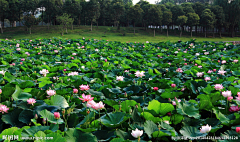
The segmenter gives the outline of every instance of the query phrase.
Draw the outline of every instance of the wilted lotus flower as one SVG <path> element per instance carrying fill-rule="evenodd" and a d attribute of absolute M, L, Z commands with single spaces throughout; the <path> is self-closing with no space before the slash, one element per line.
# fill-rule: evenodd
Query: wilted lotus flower
<path fill-rule="evenodd" d="M 219 70 L 217 74 L 225 75 L 223 74 L 227 72 L 226 71 L 220 70 Z"/>
<path fill-rule="evenodd" d="M 202 77 L 204 73 L 205 72 L 199 72 L 195 75 L 197 75 L 197 77 Z"/>
<path fill-rule="evenodd" d="M 202 128 L 200 128 L 200 132 L 203 133 L 207 133 L 211 131 L 211 126 L 210 126 L 207 124 L 206 126 L 202 126 Z"/>
<path fill-rule="evenodd" d="M 124 77 L 122 76 L 117 76 L 116 79 L 118 81 L 123 81 L 124 79 Z"/>
<path fill-rule="evenodd" d="M 56 94 L 56 91 L 54 90 L 47 90 L 47 94 L 50 95 L 46 97 L 50 97 Z"/>
<path fill-rule="evenodd" d="M 1 111 L 3 115 L 5 113 L 3 112 L 8 113 L 7 110 L 8 112 L 9 108 L 8 109 L 6 105 L 1 105 L 0 103 L 0 113 Z"/>
<path fill-rule="evenodd" d="M 232 62 L 237 63 L 239 61 L 236 59 Z"/>
<path fill-rule="evenodd" d="M 205 77 L 205 79 L 203 80 L 208 81 L 212 79 L 209 77 Z"/>
<path fill-rule="evenodd" d="M 92 108 L 96 110 L 100 110 L 104 108 L 104 104 L 100 101 L 101 102 L 94 104 L 96 105 L 92 105 Z"/>
<path fill-rule="evenodd" d="M 44 69 L 40 71 L 40 74 L 43 74 L 44 76 L 48 75 L 46 74 L 50 72 L 49 71 L 45 69 Z"/>
<path fill-rule="evenodd" d="M 4 77 L 6 71 L 0 71 L 0 75 L 1 73 Z"/>
<path fill-rule="evenodd" d="M 28 104 L 34 105 L 32 104 L 36 103 L 36 99 L 32 98 L 30 98 L 27 100 Z"/>
<path fill-rule="evenodd" d="M 231 97 L 232 94 L 231 91 L 225 91 L 221 93 L 223 94 L 222 95 L 225 97 Z"/>
<path fill-rule="evenodd" d="M 239 107 L 237 106 L 231 106 L 229 109 L 230 112 L 235 112 L 239 111 Z"/>
<path fill-rule="evenodd" d="M 90 89 L 89 86 L 90 85 L 83 85 L 83 83 L 80 87 L 80 90 L 85 91 Z"/>
<path fill-rule="evenodd" d="M 138 130 L 136 127 L 135 132 L 133 129 L 131 135 L 135 138 L 140 138 L 143 134 L 143 130 Z"/>
<path fill-rule="evenodd" d="M 94 99 L 94 97 L 91 97 L 91 95 L 85 95 L 85 94 L 82 94 L 82 98 L 78 98 L 84 102 L 92 101 Z M 83 98 L 83 99 L 82 99 Z"/>
<path fill-rule="evenodd" d="M 213 87 L 217 90 L 221 90 L 225 87 L 222 86 L 222 84 L 215 84 L 214 86 L 216 87 Z"/>
<path fill-rule="evenodd" d="M 70 76 L 78 75 L 78 72 L 72 72 L 67 75 Z"/>
<path fill-rule="evenodd" d="M 55 119 L 59 119 L 60 117 L 60 113 L 58 112 L 54 112 L 54 117 Z"/>
<path fill-rule="evenodd" d="M 146 72 L 142 71 L 141 72 L 139 71 L 138 71 L 134 74 L 137 74 L 134 76 L 141 77 L 145 76 L 144 73 Z"/>

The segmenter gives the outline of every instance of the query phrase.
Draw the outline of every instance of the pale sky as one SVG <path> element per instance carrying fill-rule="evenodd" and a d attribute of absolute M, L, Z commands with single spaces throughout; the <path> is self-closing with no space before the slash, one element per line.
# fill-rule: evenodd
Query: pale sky
<path fill-rule="evenodd" d="M 147 1 L 151 4 L 155 4 L 155 1 L 159 1 L 157 0 L 144 0 Z M 141 0 L 133 0 L 133 3 L 134 5 L 140 1 Z"/>

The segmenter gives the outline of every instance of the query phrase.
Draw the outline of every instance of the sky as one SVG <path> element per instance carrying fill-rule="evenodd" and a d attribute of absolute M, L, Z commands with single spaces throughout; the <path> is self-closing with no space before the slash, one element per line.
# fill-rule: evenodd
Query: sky
<path fill-rule="evenodd" d="M 147 1 L 151 4 L 155 4 L 156 3 L 154 2 L 158 0 L 144 0 Z M 132 0 L 134 5 L 140 1 L 141 0 Z"/>

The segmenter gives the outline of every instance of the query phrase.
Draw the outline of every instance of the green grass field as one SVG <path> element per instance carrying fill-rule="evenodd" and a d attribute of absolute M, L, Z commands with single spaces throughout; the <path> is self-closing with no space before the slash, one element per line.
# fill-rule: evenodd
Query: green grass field
<path fill-rule="evenodd" d="M 68 28 L 68 33 L 64 33 L 62 37 L 59 30 L 59 26 L 50 26 L 49 30 L 46 26 L 34 26 L 32 29 L 32 34 L 29 34 L 25 27 L 20 27 L 8 28 L 4 29 L 4 33 L 0 35 L 0 39 L 6 39 L 4 38 L 13 39 L 25 39 L 46 38 L 50 38 L 54 37 L 61 38 L 76 39 L 84 37 L 87 38 L 101 39 L 105 39 L 110 41 L 131 42 L 145 42 L 147 41 L 152 42 L 179 41 L 177 40 L 187 41 L 191 39 L 197 39 L 197 41 L 212 41 L 216 42 L 223 41 L 240 41 L 240 37 L 230 38 L 232 37 L 224 37 L 220 38 L 218 37 L 212 38 L 212 34 L 210 33 L 209 33 L 207 38 L 202 37 L 200 37 L 204 35 L 190 37 L 190 33 L 183 33 L 183 35 L 180 39 L 179 35 L 179 31 L 170 31 L 169 36 L 168 38 L 166 35 L 166 31 L 164 31 L 164 29 L 162 34 L 159 28 L 156 31 L 156 35 L 157 36 L 153 37 L 153 30 L 149 28 L 146 32 L 143 28 L 139 28 L 141 27 L 136 28 L 136 34 L 134 35 L 132 27 L 121 27 L 120 31 L 118 31 L 116 27 L 98 26 L 100 27 L 93 26 L 93 31 L 90 31 L 90 26 L 82 26 L 82 24 L 79 28 L 79 26 L 74 26 L 74 30 L 71 30 L 71 27 Z M 123 34 L 124 33 L 127 35 L 123 36 Z M 104 34 L 105 31 L 107 31 L 105 35 Z"/>

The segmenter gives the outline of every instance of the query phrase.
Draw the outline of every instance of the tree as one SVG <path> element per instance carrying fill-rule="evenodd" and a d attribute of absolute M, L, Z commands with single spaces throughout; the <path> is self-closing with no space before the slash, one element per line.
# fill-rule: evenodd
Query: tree
<path fill-rule="evenodd" d="M 190 28 L 191 36 L 192 38 L 192 28 L 193 26 L 198 24 L 200 19 L 198 15 L 199 14 L 193 13 L 188 13 L 187 16 L 188 17 L 187 24 Z"/>
<path fill-rule="evenodd" d="M 211 7 L 211 11 L 215 14 L 216 18 L 215 16 L 216 20 L 216 26 L 219 32 L 220 38 L 221 36 L 221 34 L 222 28 L 225 22 L 225 15 L 222 7 L 218 5 L 215 5 Z"/>
<path fill-rule="evenodd" d="M 73 23 L 74 19 L 73 18 L 69 18 L 72 16 L 66 13 L 65 13 L 61 16 L 57 16 L 58 23 L 59 22 L 60 22 L 62 26 L 61 31 L 62 37 L 63 35 L 64 30 L 65 28 L 67 33 L 67 25 L 71 25 Z"/>
<path fill-rule="evenodd" d="M 134 29 L 134 36 L 135 34 L 135 23 L 140 20 L 141 20 L 143 10 L 139 7 L 141 6 L 137 4 L 132 7 L 130 7 L 129 12 L 130 19 L 133 23 Z"/>
<path fill-rule="evenodd" d="M 183 16 L 178 16 L 177 23 L 181 26 L 180 39 L 182 35 L 182 30 L 185 23 L 186 25 L 186 23 L 188 19 L 185 15 L 181 15 Z"/>
<path fill-rule="evenodd" d="M 90 0 L 88 3 L 88 10 L 89 8 L 88 13 L 88 17 L 91 22 L 91 32 L 92 30 L 92 26 L 93 22 L 97 22 L 97 20 L 100 16 L 100 11 L 99 13 L 100 9 L 100 5 L 99 2 L 98 2 L 95 0 Z"/>
<path fill-rule="evenodd" d="M 162 12 L 160 7 L 156 5 L 151 5 L 151 6 L 148 13 L 149 20 L 149 24 L 152 24 L 153 26 L 162 25 Z M 155 27 L 154 29 L 154 38 L 155 36 Z"/>
<path fill-rule="evenodd" d="M 205 37 L 206 39 L 206 34 L 207 28 L 213 28 L 215 23 L 215 16 L 213 12 L 212 13 L 210 9 L 205 9 L 203 12 L 201 17 L 204 19 L 204 22 L 203 22 L 205 30 Z"/>
<path fill-rule="evenodd" d="M 167 36 L 168 38 L 168 33 L 169 27 L 172 22 L 172 12 L 170 11 L 164 11 L 163 14 L 163 21 L 162 21 L 164 25 L 167 25 Z"/>
<path fill-rule="evenodd" d="M 197 27 L 198 25 L 202 25 L 202 20 L 205 20 L 203 19 L 202 19 L 201 15 L 203 10 L 205 9 L 204 5 L 200 2 L 197 2 L 192 5 L 192 6 L 196 14 L 198 14 L 199 18 L 200 18 L 199 23 L 200 24 L 195 25 L 195 32 L 197 36 Z"/>
<path fill-rule="evenodd" d="M 4 14 L 8 8 L 8 2 L 5 0 L 0 0 L 0 25 L 1 33 L 3 33 L 3 31 L 1 23 L 2 20 L 1 20 L 3 17 L 3 22 L 4 24 Z M 5 25 L 3 25 L 3 26 L 4 26 Z"/>
<path fill-rule="evenodd" d="M 150 6 L 149 2 L 145 1 L 140 1 L 136 4 L 139 4 L 141 8 L 142 10 L 143 8 L 142 19 L 142 26 L 146 27 L 145 28 L 145 30 L 147 30 L 147 26 L 149 22 L 148 11 L 149 10 L 151 5 Z"/>
<path fill-rule="evenodd" d="M 33 16 L 34 15 L 29 14 L 25 15 L 23 21 L 23 25 L 27 27 L 27 30 L 28 28 L 31 35 L 31 27 L 32 29 L 33 25 L 36 25 L 40 22 Z"/>
<path fill-rule="evenodd" d="M 174 5 L 176 6 L 173 6 L 171 10 L 172 14 L 172 21 L 173 25 L 177 25 L 177 20 L 179 16 L 184 15 L 184 12 L 182 6 L 178 5 Z"/>
<path fill-rule="evenodd" d="M 19 6 L 19 1 L 17 0 L 8 0 L 8 5 L 9 7 L 6 13 L 6 17 L 5 18 L 9 20 L 11 25 L 12 27 L 15 20 L 16 22 L 18 18 Z"/>
<path fill-rule="evenodd" d="M 125 14 L 124 13 L 124 8 L 123 1 L 121 0 L 112 0 L 111 5 L 111 9 L 110 13 L 111 11 L 111 16 L 114 22 L 114 27 L 117 26 L 118 26 L 121 15 Z"/>

